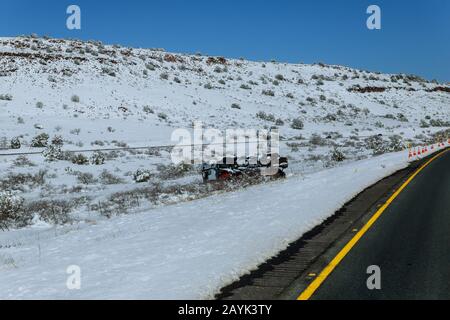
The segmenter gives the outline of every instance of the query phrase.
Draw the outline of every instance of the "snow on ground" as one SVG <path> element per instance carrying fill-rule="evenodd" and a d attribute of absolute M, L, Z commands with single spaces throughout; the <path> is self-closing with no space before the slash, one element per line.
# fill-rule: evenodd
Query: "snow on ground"
<path fill-rule="evenodd" d="M 272 255 L 328 216 L 348 199 L 378 179 L 406 165 L 406 153 L 385 154 L 416 145 L 435 142 L 449 133 L 450 99 L 447 85 L 404 74 L 385 74 L 320 63 L 311 65 L 262 62 L 184 54 L 174 54 L 154 49 L 136 49 L 75 40 L 31 37 L 0 38 L 0 202 L 9 218 L 0 220 L 16 230 L 0 231 L 0 298 L 198 298 L 211 297 L 219 288 Z M 110 151 L 103 152 L 104 163 L 79 163 L 72 153 L 60 153 L 57 160 L 46 158 L 38 152 L 62 145 L 62 151 L 75 150 L 90 158 L 96 153 L 79 151 L 85 149 L 111 149 L 140 146 L 171 145 L 171 133 L 178 128 L 191 128 L 194 120 L 202 121 L 205 128 L 230 129 L 278 129 L 282 137 L 281 154 L 289 158 L 288 179 L 225 193 L 239 187 L 232 185 L 221 190 L 202 184 L 199 172 L 192 166 L 171 167 L 170 148 Z M 81 265 L 83 283 L 81 291 L 70 291 L 65 288 L 66 267 L 71 264 Z M 151 181 L 137 183 L 132 179 L 137 170 L 147 170 Z M 33 145 L 36 135 L 48 134 L 47 147 Z M 23 157 L 8 154 L 30 152 L 34 152 Z"/>
<path fill-rule="evenodd" d="M 355 162 L 304 176 L 252 187 L 240 192 L 234 192 L 185 203 L 172 205 L 133 215 L 116 217 L 96 224 L 87 224 L 54 228 L 46 225 L 0 233 L 0 298 L 5 299 L 118 299 L 198 299 L 211 298 L 221 288 L 274 255 L 311 228 L 320 223 L 362 190 L 384 177 L 408 165 L 407 152 L 397 152 Z M 67 275 L 66 270 L 69 265 L 78 265 L 81 269 L 81 290 L 70 290 L 66 288 Z"/>

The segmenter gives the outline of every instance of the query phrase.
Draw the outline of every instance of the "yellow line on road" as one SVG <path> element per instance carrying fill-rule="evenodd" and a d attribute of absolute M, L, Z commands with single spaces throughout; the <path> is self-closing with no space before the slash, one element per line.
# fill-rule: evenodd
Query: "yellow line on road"
<path fill-rule="evenodd" d="M 400 187 L 376 212 L 369 220 L 355 235 L 333 259 L 322 271 L 308 286 L 298 297 L 297 300 L 308 300 L 328 277 L 348 253 L 361 238 L 370 228 L 392 202 L 419 173 L 434 160 L 449 150 L 447 150 L 436 155 L 429 160 L 412 174 Z"/>

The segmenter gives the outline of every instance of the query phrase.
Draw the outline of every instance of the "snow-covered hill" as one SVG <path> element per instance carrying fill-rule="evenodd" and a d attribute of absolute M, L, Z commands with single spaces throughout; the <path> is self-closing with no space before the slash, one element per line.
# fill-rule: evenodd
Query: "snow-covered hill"
<path fill-rule="evenodd" d="M 444 90 L 447 86 L 427 81 L 415 76 L 382 74 L 320 63 L 312 65 L 259 62 L 193 55 L 167 53 L 160 49 L 137 49 L 106 45 L 96 42 L 28 37 L 0 38 L 0 148 L 7 149 L 20 142 L 20 149 L 4 150 L 0 153 L 35 152 L 44 149 L 31 146 L 62 145 L 62 150 L 107 149 L 129 146 L 171 145 L 170 136 L 175 128 L 192 128 L 193 120 L 202 121 L 205 127 L 222 129 L 233 128 L 279 128 L 283 141 L 280 151 L 290 158 L 289 175 L 303 174 L 336 165 L 342 157 L 333 157 L 334 149 L 350 161 L 390 151 L 402 150 L 408 143 L 419 144 L 435 139 L 432 135 L 448 127 L 450 94 Z M 86 159 L 80 158 L 73 159 L 73 154 L 57 155 L 62 160 L 49 162 L 40 154 L 0 157 L 0 181 L 3 191 L 8 190 L 25 199 L 26 225 L 35 217 L 53 223 L 97 219 L 99 215 L 110 216 L 150 202 L 153 206 L 201 197 L 217 190 L 203 186 L 195 169 L 187 166 L 181 168 L 170 165 L 169 148 L 111 151 L 93 155 L 103 159 L 99 163 L 82 165 Z M 136 185 L 132 175 L 138 170 L 148 170 L 150 182 Z M 83 152 L 88 161 L 93 152 Z M 48 207 L 58 213 L 49 216 Z"/>

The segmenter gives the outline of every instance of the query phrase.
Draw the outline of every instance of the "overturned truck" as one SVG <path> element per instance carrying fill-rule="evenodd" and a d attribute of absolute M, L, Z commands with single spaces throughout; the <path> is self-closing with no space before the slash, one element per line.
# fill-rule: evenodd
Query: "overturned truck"
<path fill-rule="evenodd" d="M 202 173 L 203 181 L 206 182 L 240 179 L 246 177 L 262 177 L 264 176 L 272 178 L 282 178 L 286 176 L 284 171 L 288 166 L 288 159 L 285 157 L 281 157 L 277 154 L 267 154 L 267 156 L 263 158 L 247 157 L 244 159 L 239 159 L 236 157 L 224 157 L 221 162 L 209 164 L 205 162 L 202 166 Z"/>

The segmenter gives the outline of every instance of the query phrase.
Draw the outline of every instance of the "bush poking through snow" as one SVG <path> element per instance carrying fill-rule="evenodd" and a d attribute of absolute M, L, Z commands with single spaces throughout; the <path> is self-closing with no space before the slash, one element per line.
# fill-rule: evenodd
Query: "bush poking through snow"
<path fill-rule="evenodd" d="M 62 160 L 64 159 L 64 155 L 62 151 L 60 146 L 54 145 L 49 145 L 42 153 L 47 162 L 53 162 L 58 160 Z"/>
<path fill-rule="evenodd" d="M 23 213 L 23 206 L 24 200 L 22 197 L 15 195 L 9 191 L 0 191 L 0 229 L 6 229 L 10 225 L 15 222 L 19 222 Z"/>
<path fill-rule="evenodd" d="M 266 121 L 275 122 L 276 120 L 275 116 L 272 114 L 267 114 L 263 111 L 261 111 L 256 114 L 256 117 Z"/>
<path fill-rule="evenodd" d="M 31 147 L 42 148 L 46 147 L 48 144 L 49 135 L 45 133 L 41 133 L 33 138 L 31 142 Z"/>
<path fill-rule="evenodd" d="M 11 96 L 13 95 L 7 94 L 0 94 L 0 100 L 9 101 L 11 101 L 13 97 Z"/>
<path fill-rule="evenodd" d="M 51 143 L 52 145 L 62 147 L 64 143 L 63 144 L 63 140 L 61 136 L 57 135 L 56 137 L 55 135 L 51 141 Z"/>
<path fill-rule="evenodd" d="M 81 154 L 77 154 L 72 157 L 71 160 L 73 164 L 81 165 L 85 165 L 89 164 L 89 159 L 87 157 L 80 153 Z"/>
<path fill-rule="evenodd" d="M 45 176 L 47 172 L 46 170 L 38 170 L 40 171 L 34 174 L 28 173 L 14 173 L 10 172 L 3 180 L 0 180 L 0 190 L 20 191 L 24 192 L 28 190 L 45 184 Z"/>
<path fill-rule="evenodd" d="M 56 200 L 40 200 L 27 205 L 26 211 L 31 213 L 38 214 L 41 219 L 48 223 L 55 224 L 64 224 L 70 222 L 71 220 L 69 213 L 77 206 L 76 201 Z"/>
<path fill-rule="evenodd" d="M 426 121 L 422 119 L 420 122 L 420 127 L 423 128 L 428 128 L 430 126 Z"/>
<path fill-rule="evenodd" d="M 344 154 L 339 150 L 336 148 L 334 148 L 330 153 L 330 157 L 332 161 L 337 162 L 341 162 L 345 160 L 346 158 Z"/>
<path fill-rule="evenodd" d="M 319 135 L 315 133 L 313 134 L 312 134 L 309 140 L 309 142 L 311 145 L 318 146 L 323 146 L 327 145 L 327 140 Z"/>
<path fill-rule="evenodd" d="M 402 137 L 398 135 L 389 136 L 389 141 L 385 141 L 381 136 L 375 135 L 365 139 L 365 142 L 368 148 L 373 150 L 373 155 L 378 155 L 383 154 L 389 152 L 395 152 L 399 151 L 404 150 L 405 146 L 402 140 Z"/>
<path fill-rule="evenodd" d="M 302 120 L 300 118 L 297 118 L 293 119 L 291 124 L 291 128 L 298 130 L 302 130 L 304 128 L 304 124 Z"/>
<path fill-rule="evenodd" d="M 161 113 L 157 113 L 159 114 L 157 115 L 159 119 L 163 120 L 167 120 L 168 118 L 167 114 L 160 112 Z"/>
<path fill-rule="evenodd" d="M 153 114 L 154 112 L 154 111 L 151 107 L 147 106 L 144 106 L 143 108 L 143 112 L 147 113 L 148 114 Z"/>
<path fill-rule="evenodd" d="M 100 182 L 105 185 L 109 185 L 120 184 L 124 183 L 123 179 L 122 179 L 119 177 L 118 177 L 106 170 L 103 170 L 99 177 Z"/>
<path fill-rule="evenodd" d="M 10 146 L 11 149 L 20 149 L 21 147 L 21 143 L 19 138 L 18 137 L 14 137 L 16 138 L 11 139 Z"/>
<path fill-rule="evenodd" d="M 106 74 L 112 77 L 115 77 L 116 75 L 115 71 L 112 69 L 107 67 L 103 67 L 102 70 L 103 74 Z"/>
<path fill-rule="evenodd" d="M 438 119 L 431 119 L 430 121 L 430 125 L 433 127 L 446 127 L 450 126 L 450 122 L 449 121 L 445 121 Z"/>
<path fill-rule="evenodd" d="M 91 157 L 91 164 L 96 165 L 103 165 L 105 162 L 105 155 L 101 152 L 95 152 Z"/>
<path fill-rule="evenodd" d="M 138 169 L 133 175 L 133 180 L 138 183 L 142 183 L 147 182 L 153 177 L 152 173 L 148 170 Z"/>
<path fill-rule="evenodd" d="M 76 174 L 78 183 L 80 183 L 86 185 L 93 184 L 97 182 L 98 181 L 94 178 L 93 174 L 89 173 L 81 172 L 77 172 Z"/>
<path fill-rule="evenodd" d="M 80 100 L 79 96 L 76 95 L 72 95 L 71 100 L 71 101 L 75 103 L 79 103 L 80 101 Z"/>
<path fill-rule="evenodd" d="M 159 178 L 160 178 L 164 180 L 172 179 L 176 179 L 184 176 L 191 171 L 192 171 L 193 168 L 191 164 L 183 163 L 181 163 L 177 165 L 170 164 L 172 165 L 158 165 L 157 168 L 159 172 L 158 174 Z"/>
<path fill-rule="evenodd" d="M 272 90 L 262 90 L 262 94 L 268 96 L 273 96 L 271 97 L 275 96 L 275 92 Z"/>
<path fill-rule="evenodd" d="M 37 166 L 32 162 L 24 155 L 19 155 L 13 162 L 13 164 L 17 167 L 33 166 Z"/>

